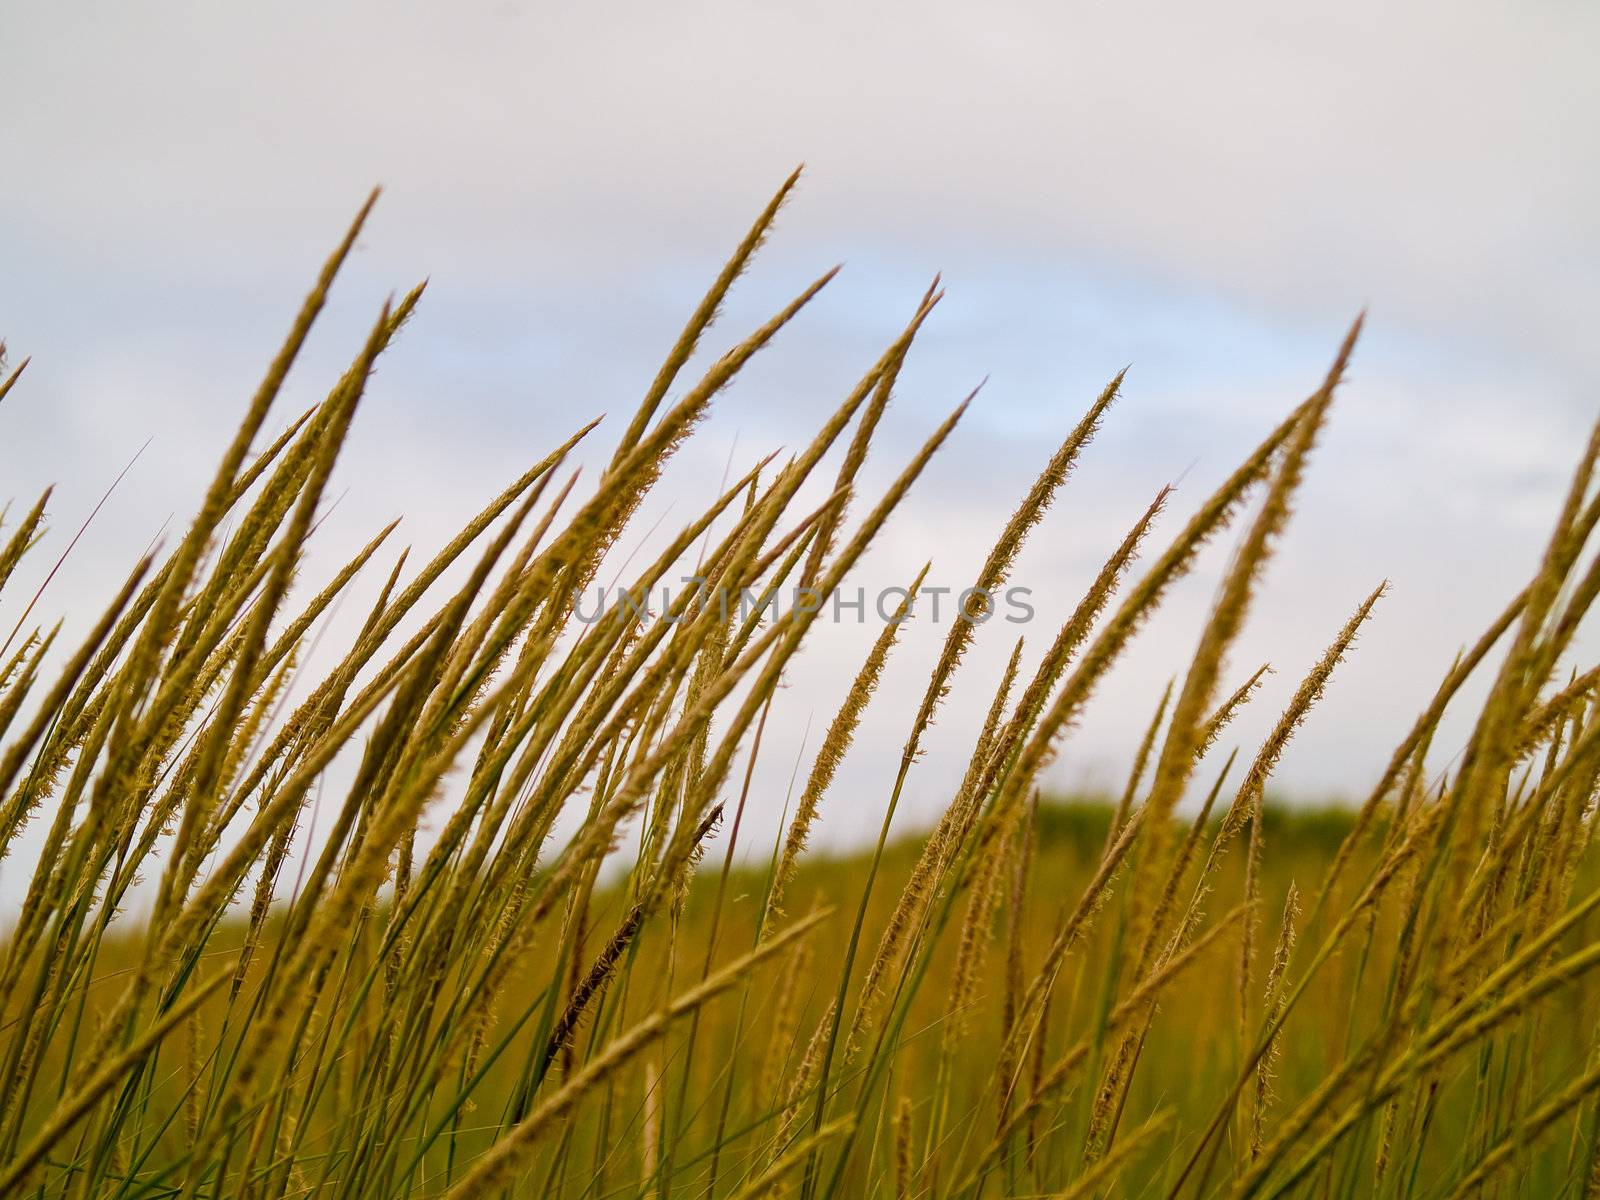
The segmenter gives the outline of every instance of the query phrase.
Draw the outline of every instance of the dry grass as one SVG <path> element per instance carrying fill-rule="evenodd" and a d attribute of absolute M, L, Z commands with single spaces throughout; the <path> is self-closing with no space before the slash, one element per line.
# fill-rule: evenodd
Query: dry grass
<path fill-rule="evenodd" d="M 1264 805 L 1273 770 L 1382 596 L 1374 591 L 1314 664 L 1233 790 L 1196 769 L 1262 676 L 1224 687 L 1225 668 L 1357 341 L 1358 322 L 1320 383 L 1139 570 L 1169 494 L 1156 496 L 1030 670 L 1019 645 L 941 820 L 922 841 L 891 839 L 894 809 L 981 624 L 955 621 L 908 729 L 877 845 L 860 859 L 807 860 L 804 847 L 897 639 L 889 624 L 840 698 L 787 830 L 745 868 L 734 857 L 771 702 L 818 613 L 725 611 L 714 596 L 804 586 L 826 596 L 848 578 L 966 408 L 940 423 L 882 496 L 860 495 L 858 474 L 915 337 L 941 295 L 930 287 L 899 336 L 793 458 L 752 470 L 629 579 L 636 597 L 693 572 L 665 621 L 623 606 L 590 624 L 573 611 L 714 399 L 831 277 L 830 272 L 688 384 L 678 379 L 794 185 L 791 178 L 751 229 L 672 349 L 601 477 L 579 493 L 568 460 L 587 428 L 531 468 L 421 568 L 400 553 L 359 630 L 315 679 L 304 679 L 312 639 L 389 531 L 308 597 L 300 575 L 329 477 L 374 364 L 418 304 L 420 288 L 385 310 L 328 398 L 262 446 L 274 400 L 369 209 L 333 253 L 257 391 L 191 525 L 165 556 L 138 563 L 78 644 L 23 617 L 0 655 L 0 867 L 25 898 L 0 940 L 0 1195 L 52 1197 L 769 1197 L 1594 1195 L 1600 1190 L 1599 893 L 1592 849 L 1600 755 L 1595 673 L 1566 667 L 1577 626 L 1600 589 L 1593 441 L 1581 459 L 1537 573 L 1454 665 L 1358 811 L 1315 824 Z M 1070 809 L 1038 799 L 1040 772 L 1173 582 L 1253 503 L 1200 643 L 1160 703 L 1118 804 Z M 973 582 L 995 589 L 1114 406 L 1119 375 L 1046 460 Z M 1473 673 L 1489 676 L 1465 751 L 1439 774 L 1427 765 L 1435 729 Z M 46 528 L 47 492 L 0 544 L 8 604 Z M 716 828 L 732 832 L 720 862 L 701 862 Z M 820 508 L 798 503 L 808 480 L 827 490 Z"/>

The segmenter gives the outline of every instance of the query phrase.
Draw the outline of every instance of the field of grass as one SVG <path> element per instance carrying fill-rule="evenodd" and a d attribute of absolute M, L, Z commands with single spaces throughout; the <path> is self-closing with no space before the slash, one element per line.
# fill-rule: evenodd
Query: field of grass
<path fill-rule="evenodd" d="M 443 549 L 394 554 L 381 533 L 331 580 L 304 577 L 330 474 L 373 366 L 420 300 L 420 287 L 386 309 L 326 400 L 272 434 L 272 405 L 367 211 L 332 255 L 253 398 L 194 519 L 166 552 L 138 563 L 100 611 L 32 628 L 47 496 L 13 516 L 0 544 L 0 601 L 21 618 L 0 654 L 0 872 L 20 902 L 0 929 L 0 1197 L 919 1197 L 1419 1197 L 1600 1195 L 1600 915 L 1593 840 L 1600 739 L 1592 708 L 1600 674 L 1571 663 L 1574 635 L 1600 588 L 1594 472 L 1600 435 L 1584 448 L 1538 568 L 1488 630 L 1468 630 L 1429 707 L 1395 734 L 1387 767 L 1348 811 L 1295 812 L 1265 803 L 1275 767 L 1382 595 L 1379 588 L 1331 638 L 1263 742 L 1215 766 L 1227 723 L 1254 693 L 1226 667 L 1359 334 L 1358 321 L 1324 377 L 1217 490 L 1170 531 L 1163 491 L 1028 660 L 1015 653 L 962 773 L 939 784 L 948 802 L 936 827 L 908 839 L 893 819 L 907 780 L 984 622 L 953 620 L 919 706 L 905 711 L 899 774 L 883 806 L 879 841 L 853 857 L 805 853 L 902 624 L 887 621 L 857 674 L 837 680 L 836 707 L 774 845 L 742 845 L 752 772 L 783 673 L 821 616 L 813 605 L 731 612 L 718 596 L 805 588 L 823 597 L 845 581 L 961 416 L 953 411 L 882 495 L 864 494 L 856 478 L 936 287 L 807 446 L 759 465 L 627 578 L 636 596 L 694 573 L 664 614 L 622 604 L 594 622 L 572 609 L 613 555 L 670 460 L 744 365 L 829 281 L 829 273 L 691 382 L 678 378 L 794 184 L 788 181 L 688 321 L 602 472 L 580 490 L 569 457 L 592 425 L 533 465 Z M 1055 749 L 1172 585 L 1226 532 L 1235 547 L 1193 658 L 1176 663 L 1121 790 L 1095 804 L 1040 797 Z M 972 584 L 994 594 L 1115 403 L 1118 376 L 1041 466 Z M 312 653 L 327 616 L 362 569 L 387 581 L 346 646 Z M 1429 751 L 1468 678 L 1477 681 L 1466 746 Z"/>

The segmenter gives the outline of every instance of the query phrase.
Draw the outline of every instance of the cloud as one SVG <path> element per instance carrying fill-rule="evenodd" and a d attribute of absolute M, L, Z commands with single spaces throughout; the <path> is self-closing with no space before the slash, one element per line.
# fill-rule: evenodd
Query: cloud
<path fill-rule="evenodd" d="M 1595 369 L 1585 330 L 1600 286 L 1589 267 L 1600 214 L 1600 84 L 1586 62 L 1600 22 L 1592 7 L 1564 4 L 1382 4 L 1372 0 L 1313 11 L 1268 4 L 997 4 L 613 5 L 604 10 L 528 4 L 275 6 L 271 9 L 189 4 L 79 9 L 27 4 L 13 20 L 6 91 L 11 162 L 24 168 L 2 202 L 10 226 L 93 253 L 204 255 L 190 270 L 228 273 L 238 253 L 327 234 L 328 214 L 380 179 L 394 192 L 379 230 L 433 270 L 519 273 L 534 264 L 633 274 L 675 240 L 692 262 L 723 247 L 729 232 L 797 159 L 814 167 L 802 218 L 817 237 L 1033 261 L 1049 253 L 1299 312 L 1346 311 L 1364 301 L 1425 332 L 1470 329 Z"/>
<path fill-rule="evenodd" d="M 335 376 L 386 291 L 432 276 L 421 315 L 381 370 L 339 479 L 350 490 L 329 530 L 329 559 L 402 510 L 405 537 L 431 545 L 523 464 L 599 410 L 625 416 L 700 290 L 771 189 L 802 159 L 808 179 L 716 331 L 719 349 L 839 258 L 848 270 L 722 401 L 716 419 L 666 483 L 680 513 L 707 494 L 731 452 L 740 464 L 805 437 L 903 321 L 934 270 L 944 269 L 951 293 L 914 353 L 867 476 L 881 488 L 939 416 L 987 374 L 981 401 L 863 571 L 869 583 L 898 582 L 931 554 L 953 583 L 969 573 L 1049 449 L 1113 372 L 1131 361 L 1128 393 L 1017 573 L 1041 596 L 1032 652 L 1157 486 L 1180 477 L 1179 506 L 1193 505 L 1319 376 L 1352 314 L 1371 304 L 1372 322 L 1234 672 L 1270 659 L 1280 670 L 1237 735 L 1248 740 L 1378 577 L 1397 585 L 1282 772 L 1304 794 L 1358 790 L 1449 663 L 1531 566 L 1594 408 L 1599 320 L 1600 75 L 1589 68 L 1600 12 L 1574 4 L 1122 4 L 644 4 L 605 7 L 498 4 L 12 6 L 0 93 L 8 184 L 0 193 L 0 333 L 37 362 L 0 417 L 8 495 L 61 479 L 60 526 L 74 525 L 147 435 L 156 440 L 52 597 L 70 610 L 187 506 L 312 270 L 369 185 L 387 193 L 284 404 L 292 412 Z M 1142 640 L 1071 744 L 1060 770 L 1110 784 L 1167 676 L 1190 648 L 1226 546 Z M 873 825 L 883 776 L 942 630 L 916 629 L 898 656 L 841 785 L 844 831 Z M 775 793 L 793 764 L 806 711 L 825 723 L 868 632 L 826 629 L 789 681 L 791 716 L 769 739 Z M 989 631 L 912 787 L 925 816 L 966 750 L 1010 640 Z"/>

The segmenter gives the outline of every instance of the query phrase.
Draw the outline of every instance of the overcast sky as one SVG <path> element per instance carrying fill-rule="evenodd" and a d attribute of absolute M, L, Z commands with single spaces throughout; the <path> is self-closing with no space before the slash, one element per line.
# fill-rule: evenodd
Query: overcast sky
<path fill-rule="evenodd" d="M 27 499 L 52 480 L 58 548 L 146 439 L 154 439 L 41 604 L 83 618 L 91 589 L 120 574 L 169 518 L 185 516 L 316 267 L 372 184 L 386 193 L 282 406 L 286 415 L 320 395 L 353 350 L 384 295 L 430 276 L 425 305 L 381 370 L 358 422 L 324 545 L 330 556 L 402 513 L 406 539 L 429 547 L 554 441 L 602 410 L 623 421 L 705 285 L 777 184 L 802 161 L 806 179 L 711 340 L 719 351 L 835 261 L 846 270 L 733 391 L 663 485 L 681 518 L 714 492 L 723 468 L 802 441 L 903 323 L 936 270 L 950 291 L 913 354 L 868 474 L 881 487 L 948 408 L 987 375 L 980 400 L 861 573 L 869 588 L 901 582 L 931 555 L 939 582 L 964 587 L 1019 494 L 1108 377 L 1131 363 L 1125 397 L 1017 570 L 1040 610 L 1027 644 L 1040 651 L 1110 547 L 1163 483 L 1182 479 L 1167 534 L 1278 418 L 1316 385 L 1354 313 L 1370 308 L 1368 330 L 1230 678 L 1270 660 L 1279 672 L 1233 737 L 1248 751 L 1319 650 L 1380 578 L 1394 589 L 1282 767 L 1282 785 L 1308 799 L 1353 794 L 1369 782 L 1462 643 L 1473 639 L 1530 570 L 1600 396 L 1600 9 L 1585 3 L 1320 4 L 810 3 L 64 5 L 8 0 L 0 84 L 0 336 L 34 365 L 0 412 L 0 495 Z M 1228 548 L 1223 545 L 1149 629 L 1054 768 L 1061 783 L 1113 787 L 1165 679 L 1184 664 Z M 906 718 L 944 630 L 921 621 L 907 635 L 824 819 L 834 838 L 875 828 Z M 808 719 L 825 725 L 873 630 L 826 627 L 792 673 L 758 778 L 760 820 L 774 822 Z M 925 819 L 945 800 L 1017 626 L 987 627 L 911 786 L 910 809 Z M 9 627 L 27 589 L 18 584 L 0 616 Z M 598 468 L 615 429 L 583 457 Z"/>

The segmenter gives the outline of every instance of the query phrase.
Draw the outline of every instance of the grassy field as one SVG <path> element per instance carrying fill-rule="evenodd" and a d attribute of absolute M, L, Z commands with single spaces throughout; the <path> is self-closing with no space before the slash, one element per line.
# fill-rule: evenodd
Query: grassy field
<path fill-rule="evenodd" d="M 326 400 L 281 428 L 272 405 L 367 211 L 325 265 L 184 534 L 69 626 L 31 626 L 48 495 L 15 515 L 0 545 L 0 600 L 21 617 L 0 655 L 0 871 L 21 902 L 0 933 L 0 1196 L 85 1197 L 1166 1197 L 1594 1195 L 1600 1182 L 1599 920 L 1593 837 L 1600 734 L 1591 716 L 1599 675 L 1571 662 L 1575 633 L 1600 588 L 1594 440 L 1583 450 L 1536 573 L 1443 672 L 1432 703 L 1394 737 L 1387 768 L 1345 812 L 1294 812 L 1265 804 L 1274 769 L 1382 595 L 1375 591 L 1314 661 L 1264 741 L 1216 764 L 1229 721 L 1255 692 L 1226 667 L 1359 334 L 1358 321 L 1325 375 L 1217 490 L 1169 532 L 1163 490 L 1026 662 L 1018 647 L 935 828 L 907 840 L 893 821 L 903 790 L 983 621 L 955 619 L 906 732 L 878 843 L 844 859 L 805 853 L 903 624 L 887 621 L 856 675 L 838 679 L 836 708 L 771 847 L 740 843 L 763 732 L 786 669 L 821 616 L 811 605 L 731 613 L 718 596 L 802 588 L 826 597 L 859 562 L 966 408 L 941 422 L 883 495 L 862 494 L 856 477 L 938 285 L 805 447 L 759 465 L 627 578 L 636 597 L 699 566 L 664 614 L 622 604 L 597 621 L 575 620 L 574 604 L 612 559 L 651 488 L 738 372 L 830 279 L 830 272 L 689 383 L 678 378 L 795 182 L 759 218 L 687 324 L 603 470 L 581 490 L 569 459 L 591 425 L 532 466 L 437 553 L 386 551 L 384 531 L 330 579 L 302 578 L 328 479 L 373 366 L 419 302 L 420 287 L 385 309 Z M 1122 789 L 1093 805 L 1040 798 L 1055 749 L 1169 589 L 1225 532 L 1235 546 L 1193 658 L 1175 664 Z M 972 584 L 994 595 L 1118 397 L 1119 375 L 1041 465 Z M 362 569 L 387 581 L 345 646 L 311 654 L 325 618 Z M 1466 746 L 1429 751 L 1468 678 L 1477 681 Z"/>

